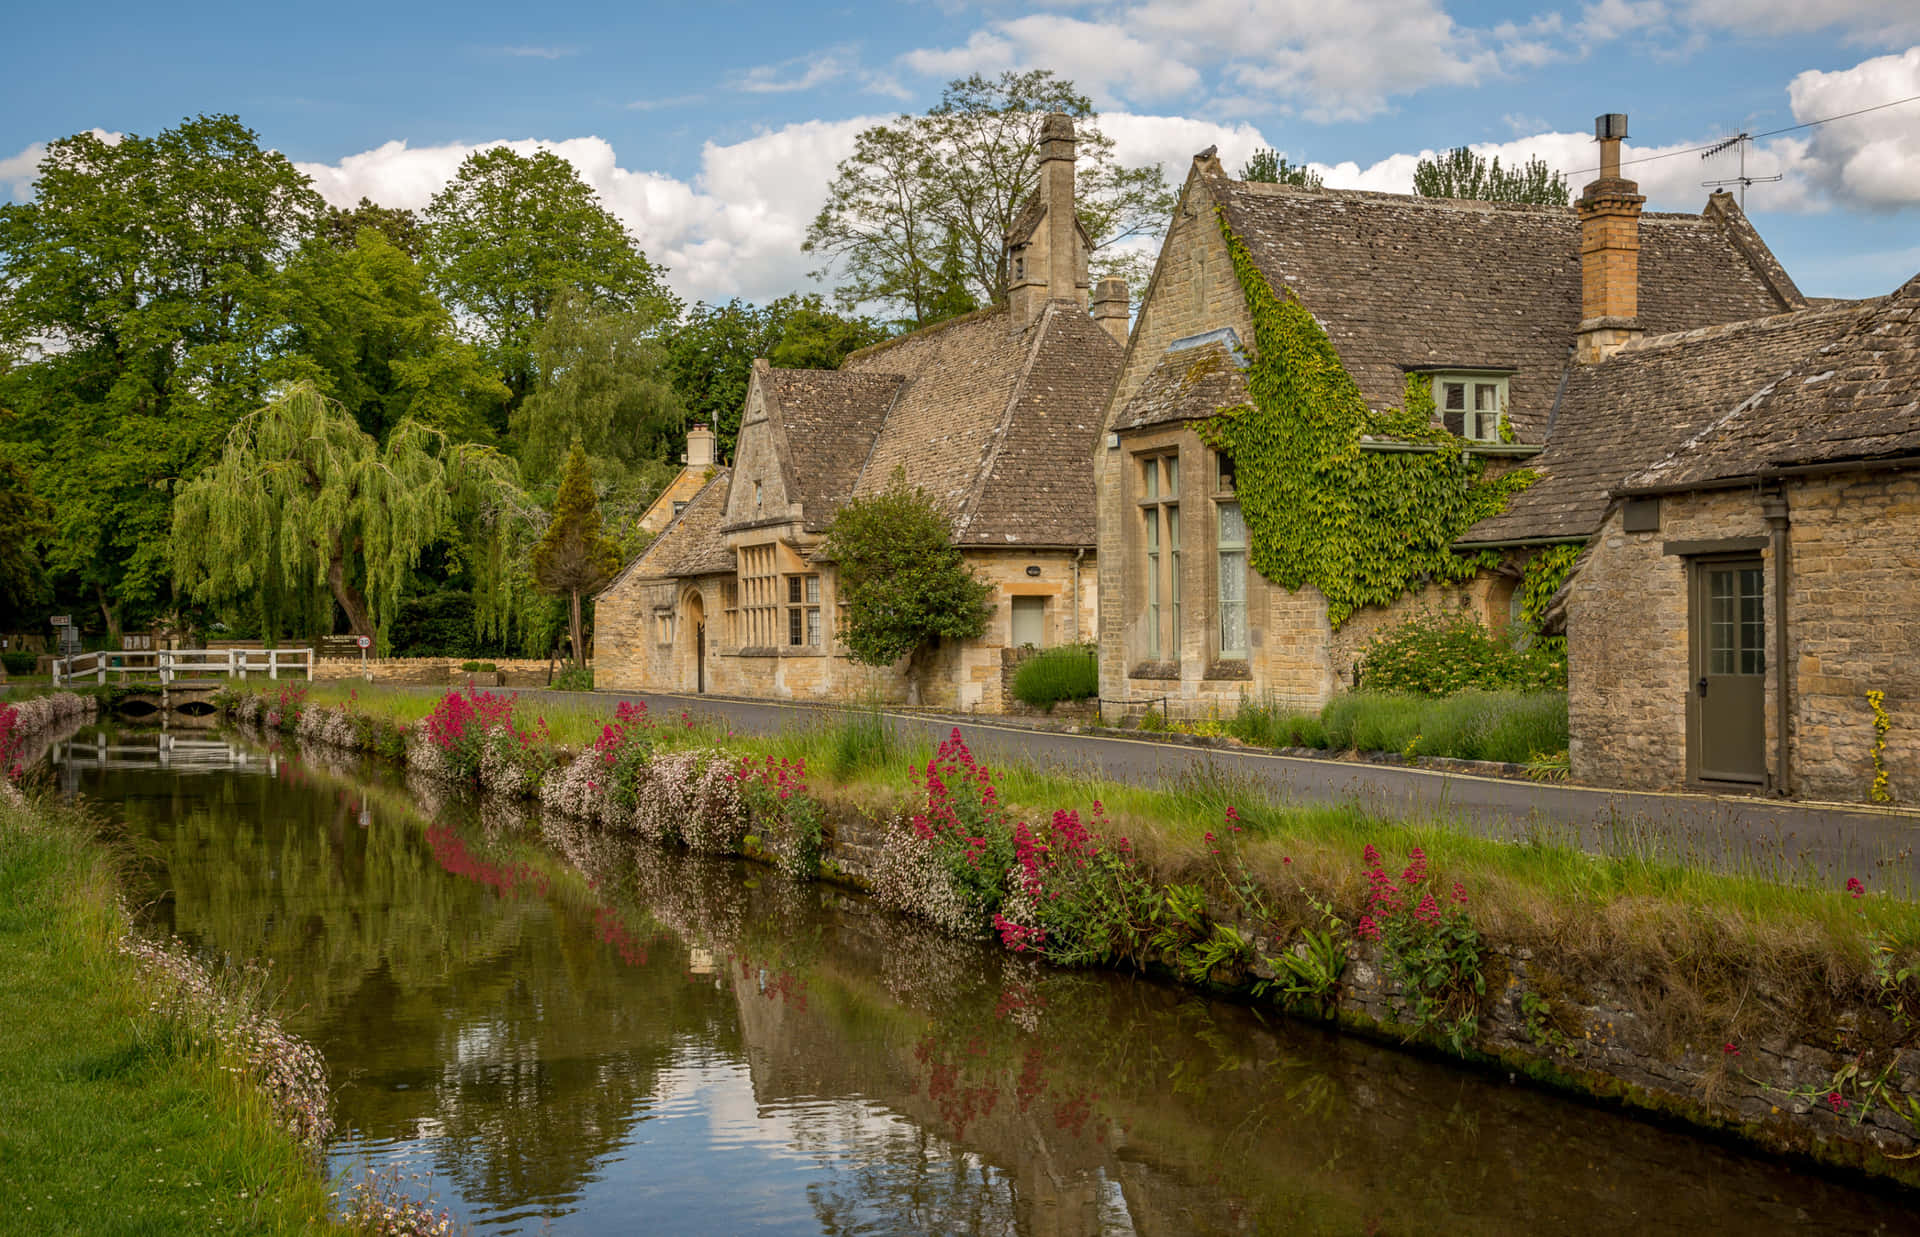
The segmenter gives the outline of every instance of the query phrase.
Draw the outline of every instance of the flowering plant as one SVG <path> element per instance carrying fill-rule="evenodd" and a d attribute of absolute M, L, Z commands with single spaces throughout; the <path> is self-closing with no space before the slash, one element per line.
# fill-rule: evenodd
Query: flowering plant
<path fill-rule="evenodd" d="M 1386 972 L 1400 985 L 1395 1005 L 1415 1032 L 1437 1031 L 1456 1052 L 1461 1052 L 1478 1028 L 1480 1001 L 1485 995 L 1485 978 L 1481 967 L 1484 940 L 1471 921 L 1465 888 L 1456 882 L 1443 898 L 1437 896 L 1423 849 L 1413 848 L 1397 883 L 1388 873 L 1380 852 L 1370 843 L 1363 850 L 1368 888 L 1365 913 L 1354 926 L 1355 937 L 1382 944 Z"/>
<path fill-rule="evenodd" d="M 1085 824 L 1075 810 L 1059 809 L 1046 824 L 1036 828 L 1021 822 L 1013 825 L 1014 862 L 1008 873 L 1009 892 L 991 921 L 1006 947 L 1017 952 L 1034 951 L 1061 965 L 1100 964 L 1138 952 L 1158 902 L 1152 883 L 1137 868 L 1129 841 L 1123 837 L 1109 844 L 1102 839 L 1107 830 L 1103 805 L 1096 801 Z"/>
<path fill-rule="evenodd" d="M 760 761 L 744 756 L 733 775 L 748 821 L 748 827 L 755 831 L 760 843 L 784 873 L 797 878 L 811 877 L 818 871 L 824 847 L 825 809 L 808 791 L 805 759 L 791 760 L 769 756 Z"/>

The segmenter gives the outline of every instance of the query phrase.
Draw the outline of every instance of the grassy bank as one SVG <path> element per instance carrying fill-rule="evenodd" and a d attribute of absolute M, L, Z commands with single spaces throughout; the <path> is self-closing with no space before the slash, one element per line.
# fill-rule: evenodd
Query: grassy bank
<path fill-rule="evenodd" d="M 260 1087 L 248 1060 L 165 973 L 121 949 L 129 924 L 118 899 L 113 858 L 95 839 L 91 824 L 65 808 L 0 801 L 0 1009 L 5 1011 L 0 1051 L 0 1232 L 61 1234 L 331 1231 L 329 1186 Z M 229 999 L 248 999 L 245 980 L 224 981 Z"/>
<path fill-rule="evenodd" d="M 1813 870 L 1782 851 L 1751 854 L 1743 870 L 1716 870 L 1624 826 L 1596 852 L 1544 830 L 1517 844 L 1472 835 L 1445 818 L 1389 819 L 1358 805 L 1290 804 L 1266 783 L 1241 782 L 1200 755 L 1174 781 L 1132 786 L 1023 763 L 983 770 L 961 746 L 901 744 L 878 714 L 853 712 L 771 736 L 741 736 L 585 699 L 541 712 L 505 696 L 444 698 L 365 689 L 324 708 L 325 693 L 227 701 L 240 715 L 326 741 L 404 751 L 409 764 L 659 841 L 711 852 L 763 854 L 801 873 L 850 840 L 862 854 L 863 879 L 882 902 L 965 934 L 997 933 L 1005 945 L 1063 963 L 1154 967 L 1313 1016 L 1328 1016 L 1355 981 L 1344 972 L 1357 957 L 1386 979 L 1386 1006 L 1369 1015 L 1444 1050 L 1500 1056 L 1515 1033 L 1549 1060 L 1604 1073 L 1619 1036 L 1637 1060 L 1681 1062 L 1703 1096 L 1809 1044 L 1838 1055 L 1828 1074 L 1756 1081 L 1783 1120 L 1874 1121 L 1898 1140 L 1920 1135 L 1919 1082 L 1898 1064 L 1920 1038 L 1920 917 L 1901 865 L 1857 873 Z M 1482 1035 L 1496 1018 L 1508 1018 L 1499 1044 Z"/>
<path fill-rule="evenodd" d="M 1527 764 L 1567 751 L 1569 732 L 1565 691 L 1502 691 L 1466 690 L 1445 696 L 1366 691 L 1338 693 L 1317 714 L 1291 711 L 1273 702 L 1244 698 L 1230 715 L 1172 722 L 1150 714 L 1142 726 L 1213 735 L 1226 735 L 1260 747 L 1399 753 L 1408 757 L 1436 757 Z"/>

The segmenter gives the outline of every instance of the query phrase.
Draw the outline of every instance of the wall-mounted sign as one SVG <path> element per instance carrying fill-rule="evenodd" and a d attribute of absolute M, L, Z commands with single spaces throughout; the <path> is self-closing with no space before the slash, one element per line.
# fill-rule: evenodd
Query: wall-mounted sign
<path fill-rule="evenodd" d="M 51 626 L 62 627 L 71 625 L 71 616 L 67 615 L 58 615 L 50 617 L 49 621 Z"/>

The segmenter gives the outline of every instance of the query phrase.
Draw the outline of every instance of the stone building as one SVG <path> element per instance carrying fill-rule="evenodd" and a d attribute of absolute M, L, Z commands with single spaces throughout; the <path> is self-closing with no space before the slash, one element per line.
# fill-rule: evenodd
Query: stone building
<path fill-rule="evenodd" d="M 1641 787 L 1749 788 L 1821 799 L 1920 802 L 1920 426 L 1920 276 L 1885 299 L 1809 312 L 1790 329 L 1771 319 L 1733 329 L 1735 338 L 1794 335 L 1751 362 L 1738 382 L 1720 380 L 1734 347 L 1639 387 L 1653 410 L 1678 404 L 1690 430 L 1645 467 L 1607 486 L 1593 538 L 1563 601 L 1569 649 L 1573 771 L 1582 780 Z M 1607 364 L 1641 372 L 1662 364 L 1658 354 L 1698 350 L 1701 342 L 1681 339 L 1663 347 L 1650 340 Z M 1687 398 L 1688 386 L 1707 377 L 1711 399 Z"/>
<path fill-rule="evenodd" d="M 682 469 L 648 507 L 636 525 L 654 538 L 661 534 L 673 518 L 681 513 L 717 470 L 716 435 L 706 424 L 696 424 L 688 431 Z"/>
<path fill-rule="evenodd" d="M 905 698 L 908 666 L 873 669 L 850 661 L 839 641 L 834 567 L 819 554 L 822 537 L 846 499 L 883 491 L 897 469 L 951 513 L 954 539 L 972 570 L 994 586 L 988 632 L 979 640 L 934 649 L 918 669 L 928 704 L 998 711 L 1019 649 L 1092 639 L 1095 617 L 1093 445 L 1120 359 L 1127 315 L 1127 290 L 1116 280 L 1090 289 L 1087 237 L 1074 212 L 1074 137 L 1070 120 L 1055 116 L 1043 128 L 1039 187 L 1007 234 L 1011 294 L 1008 305 L 950 320 L 848 356 L 838 371 L 786 370 L 755 362 L 731 466 L 714 472 L 652 544 L 601 593 L 596 611 L 599 686 L 804 699 Z"/>
<path fill-rule="evenodd" d="M 1499 629 L 1514 609 L 1516 584 L 1532 546 L 1590 534 L 1600 510 L 1582 506 L 1562 533 L 1543 536 L 1524 523 L 1474 533 L 1501 563 L 1453 587 L 1430 585 L 1335 621 L 1319 587 L 1283 588 L 1253 570 L 1234 459 L 1210 448 L 1197 429 L 1223 409 L 1248 402 L 1248 364 L 1258 351 L 1248 298 L 1228 243 L 1232 236 L 1255 277 L 1309 311 L 1370 410 L 1403 409 L 1430 393 L 1434 425 L 1453 432 L 1463 461 L 1482 460 L 1484 477 L 1531 462 L 1558 434 L 1562 405 L 1579 371 L 1643 334 L 1681 332 L 1804 309 L 1804 300 L 1729 195 L 1715 194 L 1700 214 L 1644 213 L 1634 185 L 1618 176 L 1618 148 L 1625 117 L 1602 135 L 1603 173 L 1575 208 L 1491 203 L 1241 182 L 1227 176 L 1211 150 L 1195 158 L 1133 331 L 1098 448 L 1101 695 L 1138 703 L 1164 700 L 1175 715 L 1231 710 L 1243 696 L 1309 710 L 1354 681 L 1356 657 L 1384 625 L 1434 607 L 1465 608 Z M 1353 449 L 1407 460 L 1441 446 L 1362 436 Z"/>

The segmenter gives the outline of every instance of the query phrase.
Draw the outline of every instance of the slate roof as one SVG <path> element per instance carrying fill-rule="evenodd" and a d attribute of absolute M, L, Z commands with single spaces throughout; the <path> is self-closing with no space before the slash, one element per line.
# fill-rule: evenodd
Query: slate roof
<path fill-rule="evenodd" d="M 826 529 L 850 492 L 905 379 L 896 374 L 767 368 L 763 373 L 769 413 L 781 428 L 786 447 L 783 457 L 794 498 L 801 502 L 804 524 L 813 531 Z"/>
<path fill-rule="evenodd" d="M 1221 408 L 1244 402 L 1248 398 L 1243 369 L 1245 362 L 1235 334 L 1230 328 L 1188 341 L 1176 341 L 1162 356 L 1115 420 L 1114 430 L 1123 431 L 1211 417 Z"/>
<path fill-rule="evenodd" d="M 1581 315 L 1580 224 L 1572 208 L 1479 202 L 1241 182 L 1225 177 L 1214 163 L 1208 184 L 1232 229 L 1273 286 L 1291 289 L 1324 327 L 1364 396 L 1374 408 L 1403 405 L 1407 367 L 1511 368 L 1509 419 L 1520 441 L 1540 443 Z M 1639 321 L 1648 334 L 1663 334 L 1801 309 L 1805 301 L 1728 195 L 1716 193 L 1700 215 L 1648 212 L 1640 216 Z"/>
<path fill-rule="evenodd" d="M 1096 535 L 1092 453 L 1107 399 L 1122 362 L 1122 348 L 1077 305 L 1058 301 L 1047 306 L 1035 323 L 1017 330 L 1005 308 L 975 313 L 854 354 L 843 363 L 843 372 L 898 375 L 905 380 L 852 489 L 862 496 L 884 490 L 897 467 L 952 513 L 958 545 L 1092 546 Z"/>
<path fill-rule="evenodd" d="M 1635 341 L 1602 362 L 1571 369 L 1545 450 L 1527 465 L 1544 476 L 1512 499 L 1503 513 L 1478 522 L 1461 540 L 1465 543 L 1506 542 L 1539 538 L 1585 539 L 1597 529 L 1607 508 L 1609 493 L 1628 475 L 1667 454 L 1803 358 L 1841 337 L 1867 313 L 1873 303 L 1845 302 L 1830 306 Z"/>
<path fill-rule="evenodd" d="M 735 566 L 734 553 L 726 548 L 719 531 L 726 512 L 730 470 L 721 467 L 689 501 L 687 505 L 647 547 L 600 591 L 603 597 L 628 582 L 733 572 Z"/>
<path fill-rule="evenodd" d="M 1804 356 L 1788 371 L 1709 424 L 1668 455 L 1626 481 L 1626 490 L 1664 490 L 1692 488 L 1801 466 L 1861 462 L 1920 455 L 1920 275 L 1886 298 L 1868 304 L 1846 333 Z"/>

